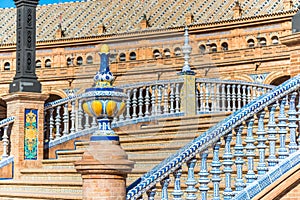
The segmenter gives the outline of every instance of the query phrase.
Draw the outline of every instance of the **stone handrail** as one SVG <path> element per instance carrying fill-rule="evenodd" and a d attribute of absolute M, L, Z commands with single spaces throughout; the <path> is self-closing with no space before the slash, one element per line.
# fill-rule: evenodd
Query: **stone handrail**
<path fill-rule="evenodd" d="M 242 192 L 252 190 L 247 187 L 250 183 L 258 181 L 275 166 L 284 161 L 299 148 L 300 138 L 297 133 L 297 129 L 299 121 L 299 112 L 300 106 L 299 101 L 300 74 L 267 93 L 255 99 L 189 143 L 176 153 L 167 158 L 128 187 L 127 199 L 141 199 L 143 194 L 147 193 L 149 199 L 155 198 L 157 184 L 161 182 L 161 198 L 166 199 L 168 195 L 180 200 L 183 195 L 188 199 L 195 199 L 200 196 L 203 200 L 208 198 L 208 192 L 212 192 L 213 199 L 218 199 L 221 197 L 220 186 L 222 183 L 225 187 L 222 193 L 224 199 L 230 199 Z M 181 188 L 181 180 L 183 165 L 187 163 L 188 173 L 185 183 L 186 187 L 185 192 Z M 250 192 L 245 195 L 254 194 L 247 199 L 252 199 L 258 192 L 264 189 L 268 184 L 255 188 L 255 193 Z M 200 163 L 200 171 L 196 179 L 194 172 L 195 165 L 198 160 Z M 171 180 L 174 182 L 174 188 L 170 193 L 168 187 Z M 268 116 L 268 124 L 265 123 L 265 116 Z M 275 111 L 279 109 L 279 116 L 275 115 Z M 194 186 L 198 183 L 201 185 L 198 189 Z M 212 156 L 212 160 L 207 159 L 210 153 Z M 243 171 L 246 167 L 245 162 L 247 165 L 246 175 Z M 276 142 L 280 144 L 279 148 L 276 146 Z M 257 123 L 257 128 L 253 125 Z M 295 102 L 299 103 L 296 107 Z M 233 149 L 230 145 L 234 145 Z M 288 135 L 289 140 L 286 139 Z"/>
<path fill-rule="evenodd" d="M 10 126 L 11 126 L 15 119 L 15 117 L 10 117 L 5 119 L 4 119 L 0 121 L 0 135 L 2 151 L 1 150 L 2 155 L 0 161 L 0 166 L 7 164 L 7 159 L 14 155 L 10 155 L 10 147 L 9 149 L 10 144 L 11 132 Z"/>

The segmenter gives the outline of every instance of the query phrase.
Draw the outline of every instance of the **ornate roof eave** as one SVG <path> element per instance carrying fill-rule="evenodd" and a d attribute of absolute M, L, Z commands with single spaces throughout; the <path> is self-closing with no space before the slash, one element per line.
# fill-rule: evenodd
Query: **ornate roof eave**
<path fill-rule="evenodd" d="M 98 44 L 103 42 L 104 40 L 107 44 L 107 41 L 112 42 L 116 41 L 118 42 L 129 39 L 136 40 L 144 38 L 152 38 L 160 36 L 169 36 L 171 33 L 173 37 L 176 32 L 180 35 L 184 32 L 185 25 L 180 26 L 165 28 L 149 28 L 141 30 L 132 31 L 124 33 L 110 33 L 93 36 L 82 37 L 72 38 L 63 38 L 51 40 L 43 41 L 37 41 L 37 49 L 45 48 L 50 47 L 61 47 L 70 46 L 74 46 L 92 44 Z M 260 26 L 262 21 L 266 21 L 266 23 L 270 23 L 270 21 L 284 21 L 290 18 L 297 13 L 298 9 L 293 10 L 285 11 L 276 13 L 261 15 L 256 16 L 225 20 L 221 21 L 208 23 L 192 24 L 188 25 L 191 34 L 192 33 L 208 31 L 204 29 L 210 28 L 209 32 L 216 29 L 221 29 L 244 25 L 249 25 L 249 23 L 253 23 L 250 25 L 253 25 L 258 22 Z M 0 51 L 15 50 L 15 43 L 9 43 L 0 45 Z"/>

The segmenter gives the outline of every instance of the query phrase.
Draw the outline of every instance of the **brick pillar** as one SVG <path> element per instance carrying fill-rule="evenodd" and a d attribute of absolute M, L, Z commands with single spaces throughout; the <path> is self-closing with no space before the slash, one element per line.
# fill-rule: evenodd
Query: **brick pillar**
<path fill-rule="evenodd" d="M 3 97 L 7 104 L 7 116 L 15 116 L 15 121 L 13 125 L 10 138 L 10 142 L 11 148 L 10 155 L 14 157 L 14 178 L 18 179 L 20 176 L 20 170 L 26 168 L 33 168 L 41 166 L 41 160 L 43 159 L 44 141 L 44 103 L 48 95 L 38 93 L 24 92 L 17 92 L 15 93 L 9 94 Z M 32 137 L 36 137 L 37 139 L 37 155 L 35 159 L 26 159 L 25 152 L 25 110 L 36 110 L 37 115 L 36 128 L 29 133 L 27 131 L 27 138 Z"/>
<path fill-rule="evenodd" d="M 184 112 L 186 116 L 193 115 L 197 114 L 196 113 L 196 100 L 195 75 L 191 74 L 186 74 L 182 76 L 184 80 L 184 82 L 181 91 L 181 111 Z"/>
<path fill-rule="evenodd" d="M 124 200 L 126 196 L 126 178 L 128 173 L 132 170 L 134 162 L 128 160 L 125 151 L 121 147 L 118 141 L 108 139 L 106 140 L 91 141 L 89 146 L 83 156 L 82 160 L 75 163 L 76 170 L 82 174 L 83 184 L 83 200 Z"/>

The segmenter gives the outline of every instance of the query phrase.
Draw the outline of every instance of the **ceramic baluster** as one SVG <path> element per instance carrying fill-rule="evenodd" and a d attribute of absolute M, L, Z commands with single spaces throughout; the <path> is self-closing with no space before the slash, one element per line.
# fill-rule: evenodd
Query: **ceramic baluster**
<path fill-rule="evenodd" d="M 257 142 L 258 142 L 257 146 L 259 153 L 259 160 L 257 168 L 258 174 L 259 175 L 264 175 L 268 170 L 265 160 L 265 150 L 267 147 L 265 143 L 267 140 L 266 136 L 265 138 L 266 132 L 264 128 L 264 121 L 265 111 L 263 110 L 257 113 L 258 123 L 258 128 L 256 133 L 257 135 Z"/>
<path fill-rule="evenodd" d="M 64 113 L 63 114 L 63 122 L 64 126 L 63 135 L 64 136 L 69 134 L 69 116 L 68 107 L 68 103 L 66 103 L 65 105 L 64 103 L 63 109 Z"/>
<path fill-rule="evenodd" d="M 170 181 L 170 179 L 168 175 L 167 177 L 163 179 L 160 183 L 162 188 L 161 199 L 162 200 L 168 200 L 168 188 Z"/>
<path fill-rule="evenodd" d="M 248 166 L 248 170 L 246 175 L 245 175 L 247 182 L 247 183 L 251 183 L 257 179 L 257 177 L 255 173 L 254 172 L 254 166 L 255 148 L 256 148 L 254 144 L 255 140 L 253 136 L 253 129 L 254 119 L 252 118 L 247 120 L 246 119 L 247 131 L 247 135 L 245 140 L 246 144 L 246 148 L 245 146 L 246 151 L 246 155 L 248 163 L 247 168 Z"/>
<path fill-rule="evenodd" d="M 277 139 L 276 136 L 277 131 L 276 130 L 276 125 L 277 127 L 275 120 L 275 113 L 277 105 L 278 104 L 273 104 L 268 107 L 269 111 L 269 116 L 268 129 L 267 134 L 268 132 L 269 150 L 269 156 L 267 160 L 268 162 L 268 166 L 270 167 L 275 166 L 278 162 L 278 158 L 277 160 L 275 153 L 277 152 L 275 151 L 276 145 L 275 147 Z"/>
<path fill-rule="evenodd" d="M 225 106 L 226 97 L 225 86 L 226 85 L 222 84 L 221 97 L 222 104 L 221 107 L 221 111 L 226 111 L 226 104 Z"/>
<path fill-rule="evenodd" d="M 56 124 L 56 132 L 55 137 L 56 139 L 61 137 L 60 130 L 61 121 L 60 112 L 61 106 L 57 106 L 56 111 L 55 126 Z"/>
<path fill-rule="evenodd" d="M 133 110 L 132 115 L 132 119 L 136 119 L 137 117 L 137 103 L 138 103 L 137 99 L 138 101 L 137 96 L 137 91 L 139 91 L 135 88 L 134 90 L 133 88 L 133 92 L 132 105 L 132 112 Z"/>
<path fill-rule="evenodd" d="M 288 114 L 289 117 L 288 118 L 289 123 L 288 125 L 290 133 L 290 142 L 288 146 L 290 154 L 295 152 L 299 149 L 298 148 L 296 141 L 296 132 L 297 126 L 296 121 L 298 120 L 296 116 L 297 114 L 295 104 L 295 100 L 297 93 L 298 92 L 293 92 L 291 96 L 289 104 L 290 104 Z"/>
<path fill-rule="evenodd" d="M 78 122 L 77 131 L 79 131 L 83 130 L 82 122 L 83 118 L 83 113 L 82 104 L 82 100 L 79 100 L 78 103 L 78 120 L 77 124 Z"/>
<path fill-rule="evenodd" d="M 152 187 L 152 188 L 147 191 L 148 200 L 154 200 L 155 199 L 156 191 L 157 190 L 155 186 Z M 143 199 L 142 197 L 141 199 Z"/>
<path fill-rule="evenodd" d="M 165 114 L 169 113 L 169 101 L 168 97 L 169 99 L 168 90 L 168 86 L 167 84 L 163 87 L 164 91 L 164 96 L 163 98 L 164 102 L 164 106 L 163 113 Z"/>
<path fill-rule="evenodd" d="M 244 107 L 247 103 L 247 99 L 246 88 L 247 88 L 244 84 L 242 87 L 242 99 L 243 105 Z"/>
<path fill-rule="evenodd" d="M 210 109 L 209 104 L 210 89 L 210 85 L 211 84 L 207 83 L 205 85 L 206 94 L 205 92 L 205 111 L 208 112 L 209 112 Z"/>
<path fill-rule="evenodd" d="M 224 135 L 225 143 L 225 150 L 223 156 L 223 164 L 224 168 L 223 171 L 225 174 L 225 188 L 223 193 L 224 197 L 224 200 L 230 200 L 234 196 L 234 192 L 232 191 L 231 184 L 231 176 L 233 171 L 232 166 L 234 162 L 233 161 L 233 155 L 231 151 L 230 145 L 232 138 L 232 132 L 229 132 L 225 137 Z"/>
<path fill-rule="evenodd" d="M 200 85 L 200 111 L 204 111 L 205 110 L 204 95 L 204 94 L 203 90 L 204 86 L 202 82 Z"/>
<path fill-rule="evenodd" d="M 179 113 L 180 111 L 180 94 L 179 89 L 179 85 L 177 82 L 176 86 L 175 95 L 175 105 L 176 105 L 175 109 L 175 113 Z"/>
<path fill-rule="evenodd" d="M 212 180 L 213 186 L 213 200 L 220 200 L 220 183 L 221 179 L 220 174 L 222 173 L 220 169 L 221 165 L 222 165 L 219 159 L 219 155 L 220 145 L 221 144 L 219 140 L 218 142 L 215 143 L 213 150 L 213 159 L 211 164 L 211 168 L 212 168 L 210 172 L 212 175 L 211 182 Z"/>
<path fill-rule="evenodd" d="M 126 114 L 125 119 L 127 120 L 131 119 L 130 113 L 131 103 L 131 91 L 129 88 L 127 91 L 127 95 L 128 97 L 126 101 Z"/>
<path fill-rule="evenodd" d="M 237 192 L 243 190 L 246 185 L 244 182 L 242 175 L 243 171 L 242 172 L 244 162 L 243 158 L 245 157 L 243 144 L 242 143 L 242 133 L 244 128 L 245 127 L 241 125 L 235 128 L 236 138 L 236 143 L 234 147 L 235 152 L 234 152 L 236 168 L 236 173 L 237 173 L 235 181 L 235 189 Z"/>
<path fill-rule="evenodd" d="M 183 191 L 181 189 L 181 183 L 180 179 L 182 174 L 182 169 L 181 167 L 179 168 L 175 171 L 173 172 L 174 180 L 174 189 L 172 193 L 173 197 L 173 200 L 182 200 Z"/>
<path fill-rule="evenodd" d="M 162 102 L 162 86 L 158 86 L 157 101 L 157 113 L 158 115 L 162 114 L 161 104 Z"/>
<path fill-rule="evenodd" d="M 2 159 L 4 159 L 8 157 L 8 150 L 9 142 L 8 137 L 9 139 L 8 134 L 8 126 L 10 125 L 7 125 L 3 127 L 4 133 L 3 131 L 2 142 L 3 148 Z"/>
<path fill-rule="evenodd" d="M 227 85 L 226 88 L 227 86 L 227 93 L 226 97 L 227 103 L 227 111 L 231 111 L 231 94 L 230 89 L 231 85 Z"/>
<path fill-rule="evenodd" d="M 278 131 L 280 143 L 280 146 L 278 150 L 279 159 L 285 159 L 289 154 L 286 147 L 286 141 L 287 127 L 287 123 L 286 125 L 287 118 L 285 112 L 286 97 L 281 100 L 280 107 L 280 112 L 278 118 L 279 123 L 278 124 L 279 129 Z"/>
<path fill-rule="evenodd" d="M 139 118 L 143 117 L 144 113 L 143 115 L 143 107 L 144 103 L 143 98 L 143 88 L 140 88 L 139 91 L 138 103 L 139 107 L 139 111 L 138 116 Z"/>
<path fill-rule="evenodd" d="M 235 91 L 236 85 L 232 85 L 232 94 L 231 92 L 232 98 L 232 111 L 236 111 L 236 95 Z"/>
<path fill-rule="evenodd" d="M 49 139 L 51 142 L 54 138 L 54 134 L 53 136 L 54 132 L 53 130 L 54 128 L 54 118 L 53 116 L 54 110 L 52 107 L 49 111 L 50 116 L 49 127 Z"/>
<path fill-rule="evenodd" d="M 175 85 L 173 84 L 171 84 L 170 89 L 170 113 L 174 113 L 175 111 L 174 105 L 175 99 L 175 95 L 174 91 Z"/>
<path fill-rule="evenodd" d="M 150 114 L 149 109 L 150 101 L 150 97 L 149 92 L 150 88 L 148 87 L 146 88 L 145 103 L 145 117 L 148 117 Z"/>
<path fill-rule="evenodd" d="M 75 105 L 76 102 L 75 101 L 71 101 L 71 124 L 70 133 L 73 134 L 74 134 L 76 130 L 75 127 L 76 114 Z"/>
<path fill-rule="evenodd" d="M 199 181 L 200 186 L 199 189 L 201 193 L 201 198 L 202 200 L 206 200 L 207 198 L 207 193 L 209 189 L 208 184 L 211 181 L 208 178 L 209 174 L 207 168 L 207 163 L 208 151 L 207 149 L 201 153 L 200 154 L 201 161 L 200 172 L 198 173 L 199 177 L 200 177 L 198 183 Z"/>
<path fill-rule="evenodd" d="M 237 85 L 237 109 L 240 109 L 242 107 L 241 104 L 241 85 Z"/>
<path fill-rule="evenodd" d="M 186 199 L 189 200 L 193 200 L 197 199 L 196 195 L 197 189 L 196 190 L 195 186 L 197 183 L 197 182 L 194 177 L 194 169 L 196 162 L 196 158 L 193 158 L 187 162 L 188 172 L 188 177 L 186 182 L 185 183 L 187 186 L 186 192 L 187 194 Z"/>

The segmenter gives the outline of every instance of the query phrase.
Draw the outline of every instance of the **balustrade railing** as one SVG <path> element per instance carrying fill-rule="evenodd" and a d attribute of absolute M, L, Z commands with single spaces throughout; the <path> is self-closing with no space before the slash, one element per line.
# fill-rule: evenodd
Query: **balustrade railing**
<path fill-rule="evenodd" d="M 269 85 L 249 82 L 230 80 L 210 79 L 200 78 L 196 78 L 196 91 L 197 99 L 196 97 L 197 105 L 197 112 L 214 112 L 231 111 L 235 111 L 239 109 L 259 96 L 266 93 L 271 90 L 275 86 Z"/>
<path fill-rule="evenodd" d="M 11 156 L 13 156 L 14 155 L 10 155 L 10 149 L 16 147 L 11 147 L 10 139 L 11 137 L 11 126 L 14 121 L 15 118 L 14 117 L 10 117 L 5 119 L 4 119 L 0 121 L 0 142 L 1 146 L 0 151 L 1 154 L 0 161 L 3 161 L 7 159 Z"/>
<path fill-rule="evenodd" d="M 181 88 L 183 84 L 183 79 L 176 79 L 172 80 L 164 80 L 149 82 L 144 82 L 117 86 L 123 89 L 127 96 L 125 112 L 113 121 L 112 127 L 116 127 L 132 123 L 150 121 L 154 119 L 172 116 L 183 115 L 180 109 L 181 99 Z M 198 113 L 209 112 L 235 111 L 253 99 L 271 89 L 272 86 L 254 83 L 237 81 L 228 81 L 224 80 L 200 78 L 196 79 L 197 109 Z M 78 132 L 83 132 L 97 127 L 96 119 L 93 119 L 83 112 L 82 105 L 80 98 L 82 94 L 72 96 L 45 104 L 45 135 L 49 142 L 60 139 Z"/>
<path fill-rule="evenodd" d="M 173 155 L 163 161 L 128 187 L 127 199 L 141 199 L 148 196 L 148 199 L 154 199 L 158 196 L 167 199 L 167 197 L 174 199 L 212 199 L 232 199 L 237 195 L 246 190 L 248 185 L 266 176 L 268 172 L 278 164 L 284 162 L 291 155 L 299 149 L 300 145 L 299 127 L 300 123 L 299 116 L 300 118 L 300 76 L 296 76 L 265 94 L 255 99 L 189 143 Z M 255 194 L 264 189 L 269 184 L 260 184 L 260 187 L 255 187 Z M 285 165 L 285 171 L 288 165 Z"/>

